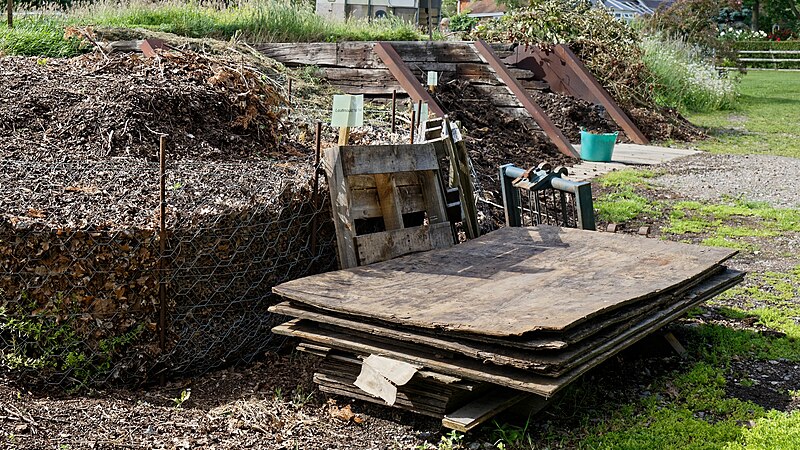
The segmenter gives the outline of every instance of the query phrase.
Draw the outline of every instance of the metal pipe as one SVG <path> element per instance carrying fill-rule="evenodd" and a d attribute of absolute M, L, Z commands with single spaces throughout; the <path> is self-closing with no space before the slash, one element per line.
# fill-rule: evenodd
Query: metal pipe
<path fill-rule="evenodd" d="M 321 144 L 322 122 L 318 121 L 315 128 L 315 153 L 314 176 L 314 180 L 312 194 L 312 204 L 315 209 L 311 225 L 311 251 L 313 256 L 316 256 L 317 238 L 317 213 L 316 209 L 318 206 L 318 193 L 321 150 Z"/>

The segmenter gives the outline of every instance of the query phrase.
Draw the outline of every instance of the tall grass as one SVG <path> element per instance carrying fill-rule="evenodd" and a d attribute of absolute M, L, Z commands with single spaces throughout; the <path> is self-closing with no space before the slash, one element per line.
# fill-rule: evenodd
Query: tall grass
<path fill-rule="evenodd" d="M 737 100 L 737 83 L 735 79 L 720 76 L 716 69 L 705 59 L 696 47 L 679 40 L 651 36 L 642 39 L 643 59 L 653 77 L 652 83 L 654 98 L 658 104 L 679 109 L 683 112 L 706 112 L 734 108 Z"/>
<path fill-rule="evenodd" d="M 60 20 L 39 17 L 35 18 L 23 18 L 16 20 L 14 28 L 9 28 L 4 24 L 0 25 L 0 54 L 31 56 L 66 57 L 74 56 L 81 53 L 83 49 L 81 43 L 76 39 L 64 39 L 64 23 Z"/>
<path fill-rule="evenodd" d="M 312 4 L 287 0 L 245 0 L 241 3 L 231 6 L 192 2 L 186 3 L 177 0 L 155 3 L 144 0 L 135 0 L 122 4 L 109 0 L 105 0 L 93 4 L 74 8 L 63 14 L 44 12 L 38 17 L 23 17 L 17 20 L 15 29 L 0 28 L 0 53 L 13 54 L 51 56 L 68 56 L 80 51 L 76 42 L 61 43 L 64 29 L 68 25 L 126 28 L 138 28 L 171 33 L 186 37 L 228 39 L 235 36 L 254 42 L 291 42 L 387 40 L 417 40 L 423 37 L 414 25 L 396 18 L 390 18 L 372 21 L 351 19 L 346 21 L 327 19 L 316 14 Z"/>

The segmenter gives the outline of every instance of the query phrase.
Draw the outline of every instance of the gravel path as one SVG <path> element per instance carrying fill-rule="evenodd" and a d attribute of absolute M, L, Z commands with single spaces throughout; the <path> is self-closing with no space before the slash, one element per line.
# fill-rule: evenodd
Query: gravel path
<path fill-rule="evenodd" d="M 667 174 L 652 180 L 654 184 L 668 188 L 690 199 L 705 200 L 717 200 L 726 196 L 736 197 L 741 196 L 748 200 L 767 202 L 776 207 L 800 208 L 800 159 L 767 155 L 715 155 L 704 153 L 669 162 L 662 167 L 667 170 Z"/>

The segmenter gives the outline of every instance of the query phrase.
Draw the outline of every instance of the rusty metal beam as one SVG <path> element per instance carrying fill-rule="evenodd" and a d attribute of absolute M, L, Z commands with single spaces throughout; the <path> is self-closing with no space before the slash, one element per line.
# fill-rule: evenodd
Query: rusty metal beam
<path fill-rule="evenodd" d="M 416 78 L 391 44 L 387 42 L 378 42 L 374 45 L 373 50 L 380 58 L 405 91 L 410 95 L 415 102 L 420 101 L 427 103 L 429 111 L 438 117 L 443 118 L 445 114 L 442 108 L 423 86 L 420 81 Z"/>
<path fill-rule="evenodd" d="M 614 120 L 625 132 L 632 141 L 637 144 L 645 145 L 649 144 L 649 140 L 638 128 L 618 105 L 607 91 L 603 87 L 574 53 L 566 45 L 560 44 L 555 46 L 554 50 L 556 55 L 562 59 L 576 76 L 580 79 L 595 99 L 595 103 L 600 103 Z"/>
<path fill-rule="evenodd" d="M 546 113 L 535 101 L 514 76 L 510 73 L 505 65 L 498 56 L 488 44 L 481 40 L 473 42 L 475 47 L 484 60 L 494 71 L 498 79 L 506 84 L 517 99 L 561 152 L 569 157 L 580 158 L 578 153 L 561 131 L 550 119 Z"/>

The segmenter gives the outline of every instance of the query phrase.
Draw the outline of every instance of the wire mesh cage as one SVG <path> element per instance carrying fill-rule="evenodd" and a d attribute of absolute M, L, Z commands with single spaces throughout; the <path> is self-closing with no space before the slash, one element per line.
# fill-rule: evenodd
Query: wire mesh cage
<path fill-rule="evenodd" d="M 162 193 L 159 163 L 143 159 L 113 158 L 100 161 L 0 161 L 0 332 L 0 369 L 20 378 L 68 387 L 114 383 L 143 383 L 158 376 L 198 373 L 249 359 L 279 344 L 268 330 L 278 320 L 266 310 L 272 301 L 271 286 L 292 278 L 328 270 L 335 266 L 335 237 L 325 188 L 314 189 L 315 166 L 310 160 L 251 159 L 223 162 L 167 160 Z M 160 226 L 161 195 L 165 203 L 164 228 Z"/>

